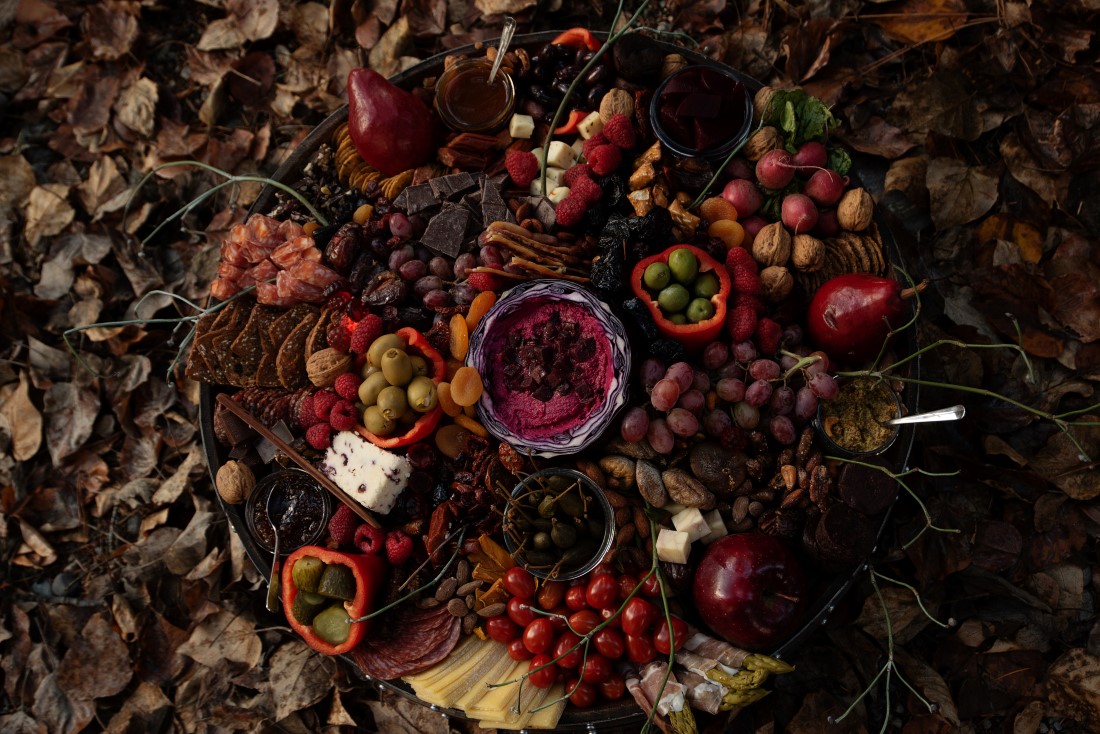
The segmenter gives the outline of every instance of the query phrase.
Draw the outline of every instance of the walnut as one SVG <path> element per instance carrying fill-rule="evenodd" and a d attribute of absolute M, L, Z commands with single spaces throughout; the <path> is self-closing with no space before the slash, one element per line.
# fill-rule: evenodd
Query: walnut
<path fill-rule="evenodd" d="M 749 138 L 744 147 L 743 151 L 744 157 L 751 161 L 757 161 L 761 158 L 768 152 L 780 146 L 781 140 L 779 132 L 775 127 L 769 126 L 765 126 L 760 129 Z"/>
<path fill-rule="evenodd" d="M 869 193 L 864 188 L 854 188 L 845 192 L 837 207 L 837 220 L 842 229 L 850 231 L 861 231 L 867 229 L 872 222 L 874 202 Z"/>
<path fill-rule="evenodd" d="M 765 113 L 772 97 L 777 90 L 769 86 L 765 86 L 756 92 L 753 101 L 753 111 L 754 121 L 759 122 Z"/>
<path fill-rule="evenodd" d="M 772 266 L 765 267 L 760 273 L 761 293 L 765 300 L 774 303 L 780 302 L 790 294 L 794 284 L 794 278 L 785 266 Z"/>
<path fill-rule="evenodd" d="M 791 254 L 792 242 L 791 237 L 781 222 L 775 222 L 762 228 L 757 234 L 752 243 L 752 255 L 757 262 L 763 266 L 786 265 Z"/>
<path fill-rule="evenodd" d="M 817 271 L 823 267 L 825 258 L 825 246 L 822 241 L 810 235 L 804 234 L 798 234 L 793 237 L 792 246 L 791 263 L 796 270 L 807 272 Z"/>
<path fill-rule="evenodd" d="M 215 481 L 217 491 L 221 498 L 228 504 L 235 505 L 244 502 L 250 494 L 256 483 L 255 476 L 248 466 L 237 461 L 229 460 L 218 469 Z"/>
<path fill-rule="evenodd" d="M 600 117 L 605 124 L 609 121 L 612 116 L 616 114 L 623 114 L 632 119 L 634 112 L 634 105 L 633 96 L 624 89 L 614 88 L 605 94 L 601 101 L 599 109 Z"/>
<path fill-rule="evenodd" d="M 352 357 L 348 354 L 332 348 L 327 348 L 314 353 L 308 360 L 306 366 L 307 374 L 310 380 L 315 386 L 325 388 L 332 386 L 340 375 L 350 370 L 352 363 Z"/>
<path fill-rule="evenodd" d="M 677 71 L 687 66 L 687 61 L 682 55 L 673 53 L 665 56 L 662 63 L 661 76 L 662 79 L 666 78 Z"/>

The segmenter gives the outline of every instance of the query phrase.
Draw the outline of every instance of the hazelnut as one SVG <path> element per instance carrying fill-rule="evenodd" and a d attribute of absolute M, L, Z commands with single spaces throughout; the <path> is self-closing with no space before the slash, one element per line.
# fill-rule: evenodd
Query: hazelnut
<path fill-rule="evenodd" d="M 229 460 L 218 469 L 215 480 L 216 489 L 220 497 L 228 504 L 235 505 L 244 502 L 250 494 L 256 483 L 255 477 L 250 468 L 246 465 L 234 460 Z"/>
<path fill-rule="evenodd" d="M 850 231 L 861 231 L 867 229 L 872 223 L 874 202 L 869 193 L 864 188 L 856 188 L 846 191 L 838 204 L 836 212 L 838 222 L 841 228 Z"/>
<path fill-rule="evenodd" d="M 770 266 L 763 269 L 760 274 L 761 288 L 761 293 L 765 300 L 774 303 L 780 302 L 789 295 L 794 285 L 794 278 L 785 266 Z"/>
<path fill-rule="evenodd" d="M 791 255 L 792 239 L 781 222 L 775 222 L 762 228 L 757 234 L 752 243 L 752 255 L 757 262 L 765 267 L 779 265 L 786 265 Z"/>
<path fill-rule="evenodd" d="M 333 348 L 327 348 L 314 353 L 309 358 L 306 365 L 307 375 L 312 383 L 318 387 L 325 388 L 333 386 L 337 378 L 342 374 L 349 371 L 352 365 L 352 356 Z"/>
<path fill-rule="evenodd" d="M 751 161 L 757 161 L 761 158 L 768 152 L 780 146 L 781 140 L 779 132 L 775 127 L 769 126 L 765 126 L 760 129 L 749 138 L 744 147 L 743 151 L 744 157 Z"/>
<path fill-rule="evenodd" d="M 599 109 L 600 117 L 605 124 L 616 114 L 623 114 L 632 119 L 634 112 L 634 101 L 632 95 L 624 89 L 614 88 L 605 94 L 601 101 Z"/>
<path fill-rule="evenodd" d="M 804 234 L 796 234 L 792 240 L 791 264 L 797 270 L 805 272 L 817 271 L 823 267 L 825 258 L 825 246 L 822 241 L 810 235 Z"/>

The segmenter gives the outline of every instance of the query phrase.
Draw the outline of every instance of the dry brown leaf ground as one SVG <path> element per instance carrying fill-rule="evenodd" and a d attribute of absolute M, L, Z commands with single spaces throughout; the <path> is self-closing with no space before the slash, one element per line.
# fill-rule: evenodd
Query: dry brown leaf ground
<path fill-rule="evenodd" d="M 501 12 L 517 15 L 523 31 L 610 22 L 609 1 L 552 3 L 521 0 L 332 0 L 329 4 L 239 0 L 179 3 L 168 0 L 7 0 L 0 5 L 0 658 L 0 730 L 6 732 L 449 731 L 447 721 L 368 690 L 337 663 L 314 655 L 259 603 L 259 578 L 215 503 L 198 441 L 195 384 L 165 381 L 185 332 L 162 325 L 118 325 L 89 330 L 76 340 L 84 366 L 67 353 L 60 334 L 72 326 L 187 314 L 162 291 L 201 301 L 216 266 L 218 236 L 241 217 L 259 187 L 251 183 L 221 190 L 143 246 L 140 238 L 217 181 L 194 167 L 155 168 L 192 158 L 237 174 L 268 174 L 324 115 L 342 104 L 345 72 L 363 62 L 390 73 L 442 50 L 498 34 Z M 988 390 L 1054 414 L 1094 405 L 1100 368 L 1100 86 L 1097 0 L 1054 2 L 995 0 L 753 0 L 665 1 L 646 10 L 647 25 L 701 43 L 700 49 L 765 81 L 801 85 L 834 107 L 913 270 L 932 279 L 921 339 L 1022 344 L 1029 361 L 1010 350 L 941 349 L 923 361 L 928 375 Z M 928 390 L 926 405 L 965 400 L 970 417 L 954 429 L 925 432 L 913 464 L 950 475 L 913 481 L 937 524 L 960 533 L 928 533 L 904 547 L 924 523 L 915 502 L 902 498 L 875 560 L 880 573 L 911 585 L 934 616 L 956 622 L 949 630 L 930 623 L 911 590 L 881 579 L 881 599 L 865 580 L 799 655 L 797 673 L 778 680 L 774 694 L 736 720 L 743 732 L 875 731 L 882 723 L 907 734 L 955 731 L 1094 731 L 1100 716 L 1100 627 L 1096 620 L 1096 553 L 1100 522 L 1100 429 L 1058 426 L 996 398 Z M 896 679 L 873 686 L 844 723 L 830 724 L 868 685 L 885 661 L 887 630 L 894 636 L 896 670 L 935 707 L 931 711 Z"/>

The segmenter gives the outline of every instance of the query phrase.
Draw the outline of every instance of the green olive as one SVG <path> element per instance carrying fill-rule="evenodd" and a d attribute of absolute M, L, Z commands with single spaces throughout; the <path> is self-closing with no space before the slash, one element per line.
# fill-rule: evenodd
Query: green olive
<path fill-rule="evenodd" d="M 694 295 L 701 298 L 709 299 L 718 293 L 720 289 L 720 282 L 716 274 L 712 271 L 708 271 L 700 274 L 696 279 L 693 288 Z"/>
<path fill-rule="evenodd" d="M 658 303 L 661 309 L 667 314 L 678 312 L 684 310 L 687 306 L 690 300 L 690 295 L 687 289 L 682 285 L 678 283 L 674 283 L 661 291 L 658 296 Z"/>
<path fill-rule="evenodd" d="M 382 372 L 391 385 L 398 386 L 406 386 L 413 377 L 413 370 L 409 357 L 403 350 L 392 348 L 383 353 L 380 364 Z"/>
<path fill-rule="evenodd" d="M 429 368 L 427 360 L 423 357 L 419 355 L 409 355 L 409 359 L 412 369 L 413 377 L 426 376 L 430 376 Z"/>
<path fill-rule="evenodd" d="M 385 416 L 377 405 L 373 405 L 366 408 L 363 415 L 364 425 L 368 431 L 378 436 L 386 436 L 391 434 L 396 426 L 395 421 Z"/>
<path fill-rule="evenodd" d="M 360 372 L 360 376 L 364 379 L 375 373 L 380 371 L 379 367 L 372 365 L 365 361 L 363 364 Z"/>
<path fill-rule="evenodd" d="M 408 386 L 407 391 L 408 404 L 415 411 L 419 413 L 425 413 L 434 409 L 437 404 L 437 396 L 436 385 L 430 378 L 423 376 L 417 376 L 412 379 Z"/>
<path fill-rule="evenodd" d="M 698 271 L 698 260 L 693 252 L 685 248 L 680 248 L 671 252 L 668 259 L 668 266 L 674 279 L 680 283 L 685 284 L 691 283 L 695 277 Z"/>
<path fill-rule="evenodd" d="M 402 417 L 408 410 L 408 404 L 405 391 L 402 387 L 392 385 L 383 389 L 378 395 L 377 402 L 377 406 L 386 417 L 392 420 L 396 420 Z"/>
<path fill-rule="evenodd" d="M 381 391 L 390 385 L 381 371 L 376 371 L 365 378 L 359 387 L 358 396 L 364 405 L 371 406 L 376 404 L 378 395 Z"/>
<path fill-rule="evenodd" d="M 400 337 L 395 334 L 386 334 L 379 337 L 372 343 L 367 352 L 367 361 L 369 365 L 380 366 L 383 354 L 391 349 L 405 350 L 406 346 L 405 342 Z"/>
<path fill-rule="evenodd" d="M 692 323 L 698 323 L 712 318 L 714 314 L 714 306 L 710 301 L 704 298 L 696 298 L 689 303 L 686 312 L 687 319 Z"/>
<path fill-rule="evenodd" d="M 685 325 L 688 323 L 688 319 L 682 311 L 677 313 L 669 314 L 666 318 L 667 321 L 675 325 Z"/>
<path fill-rule="evenodd" d="M 671 279 L 671 272 L 669 268 L 665 263 L 655 262 L 647 266 L 643 274 L 643 279 L 646 286 L 652 290 L 659 291 L 666 287 L 669 283 Z"/>

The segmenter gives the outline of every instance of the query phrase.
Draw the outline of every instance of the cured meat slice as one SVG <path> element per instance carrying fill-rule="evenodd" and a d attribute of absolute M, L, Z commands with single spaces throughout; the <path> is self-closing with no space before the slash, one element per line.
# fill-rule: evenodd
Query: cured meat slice
<path fill-rule="evenodd" d="M 239 282 L 242 289 L 252 285 L 276 278 L 279 272 L 279 268 L 274 263 L 269 260 L 263 260 L 247 270 Z"/>
<path fill-rule="evenodd" d="M 219 264 L 217 272 L 219 277 L 232 281 L 238 281 L 244 270 L 241 268 L 223 260 Z"/>
<path fill-rule="evenodd" d="M 389 680 L 423 671 L 444 659 L 454 648 L 461 636 L 461 620 L 449 613 L 444 605 L 431 610 L 403 610 L 398 614 L 387 615 L 380 631 L 372 633 L 351 655 L 366 674 L 381 680 Z"/>
<path fill-rule="evenodd" d="M 340 274 L 317 262 L 309 260 L 300 260 L 287 270 L 290 275 L 304 283 L 323 289 L 343 279 Z"/>
<path fill-rule="evenodd" d="M 314 249 L 314 242 L 312 238 L 305 235 L 291 239 L 277 246 L 271 253 L 271 260 L 282 269 L 289 269 L 301 259 L 307 250 Z"/>
<path fill-rule="evenodd" d="M 302 225 L 292 220 L 285 220 L 279 223 L 278 232 L 280 237 L 284 240 L 289 240 L 300 236 L 304 234 L 304 229 Z"/>
<path fill-rule="evenodd" d="M 277 284 L 273 283 L 264 282 L 256 284 L 256 299 L 258 303 L 265 305 L 287 308 L 296 304 L 297 300 L 281 296 Z"/>
<path fill-rule="evenodd" d="M 210 287 L 212 297 L 220 301 L 226 300 L 234 295 L 238 292 L 238 287 L 235 282 L 224 278 L 218 278 L 212 282 Z"/>
<path fill-rule="evenodd" d="M 300 280 L 284 270 L 279 272 L 276 279 L 278 297 L 286 303 L 294 303 L 301 302 L 318 304 L 324 302 L 323 289 Z"/>

